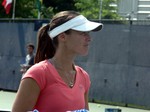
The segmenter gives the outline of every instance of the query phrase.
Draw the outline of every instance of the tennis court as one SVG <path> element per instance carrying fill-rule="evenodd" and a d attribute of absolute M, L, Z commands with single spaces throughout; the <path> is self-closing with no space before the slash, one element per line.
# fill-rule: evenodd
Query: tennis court
<path fill-rule="evenodd" d="M 90 112 L 105 112 L 105 109 L 108 108 L 119 109 L 117 108 L 121 109 L 121 112 L 150 112 L 150 110 L 144 110 L 140 109 L 130 108 L 115 106 L 100 104 L 93 103 L 89 103 L 90 108 Z M 0 91 L 0 110 L 2 110 L 11 111 L 12 106 L 16 93 L 14 92 Z"/>

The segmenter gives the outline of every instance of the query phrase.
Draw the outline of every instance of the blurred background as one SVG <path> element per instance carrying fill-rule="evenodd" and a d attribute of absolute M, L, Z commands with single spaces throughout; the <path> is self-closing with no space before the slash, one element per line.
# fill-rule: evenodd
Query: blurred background
<path fill-rule="evenodd" d="M 92 82 L 89 97 L 90 102 L 113 105 L 118 105 L 126 107 L 130 107 L 139 108 L 150 110 L 150 80 L 150 43 L 150 0 L 0 0 L 1 5 L 0 6 L 0 90 L 13 92 L 17 91 L 22 75 L 20 72 L 20 64 L 22 64 L 26 55 L 26 45 L 31 42 L 36 46 L 37 38 L 36 38 L 38 29 L 43 25 L 48 23 L 53 15 L 60 11 L 65 10 L 74 10 L 79 12 L 85 16 L 89 19 L 93 21 L 101 22 L 105 25 L 101 32 L 91 33 L 90 34 L 93 38 L 91 45 L 89 54 L 85 57 L 79 57 L 76 59 L 76 63 L 84 68 L 89 74 Z"/>

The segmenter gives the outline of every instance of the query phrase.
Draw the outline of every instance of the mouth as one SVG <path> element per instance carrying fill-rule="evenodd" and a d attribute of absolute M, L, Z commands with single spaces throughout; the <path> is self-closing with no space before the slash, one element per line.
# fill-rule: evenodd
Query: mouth
<path fill-rule="evenodd" d="M 87 48 L 89 47 L 89 44 L 87 44 L 85 45 L 83 46 Z"/>
<path fill-rule="evenodd" d="M 84 46 L 86 47 L 90 45 L 86 44 Z"/>
<path fill-rule="evenodd" d="M 87 47 L 90 45 L 88 44 L 83 45 Z"/>

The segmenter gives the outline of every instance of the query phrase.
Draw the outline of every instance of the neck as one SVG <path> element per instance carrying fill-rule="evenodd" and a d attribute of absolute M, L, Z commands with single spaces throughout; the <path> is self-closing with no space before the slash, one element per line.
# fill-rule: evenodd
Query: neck
<path fill-rule="evenodd" d="M 73 63 L 71 62 L 73 61 L 67 61 L 67 59 L 65 63 L 65 60 L 60 60 L 54 57 L 55 58 L 53 58 L 50 60 L 51 62 L 58 72 L 60 76 L 69 87 L 72 88 L 74 85 L 76 71 Z"/>
<path fill-rule="evenodd" d="M 29 53 L 30 56 L 34 54 L 33 53 Z"/>
<path fill-rule="evenodd" d="M 58 46 L 58 47 L 55 54 L 53 58 L 54 59 L 59 63 L 61 63 L 64 67 L 69 66 L 73 66 L 71 65 L 75 62 L 74 61 L 76 55 L 69 50 L 68 51 L 64 44 L 60 43 L 62 45 Z"/>
<path fill-rule="evenodd" d="M 70 60 L 66 59 L 62 59 L 53 57 L 52 59 L 51 59 L 56 68 L 60 69 L 64 71 L 70 71 L 75 70 L 74 66 L 74 62 Z"/>

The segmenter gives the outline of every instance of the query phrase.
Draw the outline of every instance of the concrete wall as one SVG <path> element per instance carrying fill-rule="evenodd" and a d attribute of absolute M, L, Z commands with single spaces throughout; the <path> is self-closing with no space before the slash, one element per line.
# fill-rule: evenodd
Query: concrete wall
<path fill-rule="evenodd" d="M 2 22 L 4 23 L 0 23 L 0 61 L 0 88 L 3 88 L 13 90 L 17 90 L 18 86 L 19 83 L 22 75 L 19 70 L 20 70 L 20 63 L 21 65 L 24 61 L 24 60 L 26 53 L 26 47 L 27 43 L 32 42 L 35 44 L 36 42 L 36 33 L 34 30 L 34 24 L 32 23 L 18 23 L 12 22 L 8 23 Z"/>
<path fill-rule="evenodd" d="M 135 26 L 137 25 L 132 26 L 128 25 L 106 24 L 102 32 L 99 32 L 95 34 L 93 32 L 92 35 L 94 36 L 89 55 L 84 59 L 83 58 L 79 58 L 78 63 L 86 69 L 90 75 L 92 84 L 91 86 L 90 97 L 91 98 L 95 100 L 98 100 L 106 102 L 114 102 L 126 105 L 137 105 L 149 107 L 150 101 L 146 99 L 150 99 L 150 90 L 147 88 L 150 88 L 150 80 L 149 82 L 150 76 L 150 49 L 149 51 L 150 45 L 150 26 Z"/>
<path fill-rule="evenodd" d="M 101 32 L 91 33 L 92 38 L 93 40 L 91 44 L 90 50 L 88 55 L 84 57 L 78 57 L 76 60 L 76 64 L 81 65 L 89 73 L 91 80 L 91 89 L 89 95 L 91 99 L 109 102 L 114 102 L 149 107 L 150 101 L 150 80 L 149 82 L 150 76 L 150 49 L 149 51 L 150 45 L 150 26 L 142 25 L 143 26 L 134 25 L 112 24 L 104 24 L 104 28 Z M 3 89 L 17 90 L 21 77 L 21 75 L 19 71 L 21 63 L 25 56 L 26 52 L 25 46 L 28 42 L 32 42 L 36 45 L 36 36 L 37 32 L 35 30 L 35 26 L 34 22 L 17 22 L 19 23 L 11 22 L 7 23 L 2 21 L 0 24 L 0 67 L 0 88 Z"/>

